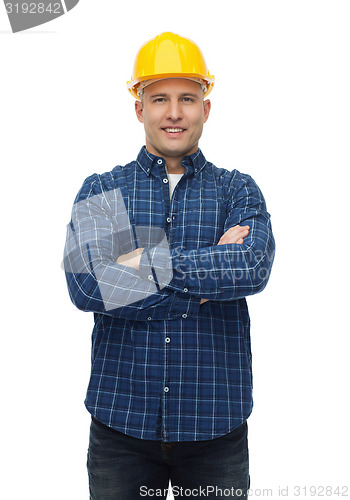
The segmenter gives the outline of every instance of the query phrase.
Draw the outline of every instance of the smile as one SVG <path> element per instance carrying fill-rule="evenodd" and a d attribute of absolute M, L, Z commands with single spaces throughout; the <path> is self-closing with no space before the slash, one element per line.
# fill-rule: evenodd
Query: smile
<path fill-rule="evenodd" d="M 186 129 L 178 128 L 164 128 L 166 129 L 162 129 L 169 133 L 179 133 L 184 131 Z"/>

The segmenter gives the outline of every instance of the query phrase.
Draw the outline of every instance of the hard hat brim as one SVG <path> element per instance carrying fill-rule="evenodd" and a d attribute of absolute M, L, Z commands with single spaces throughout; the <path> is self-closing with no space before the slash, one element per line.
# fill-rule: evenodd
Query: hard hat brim
<path fill-rule="evenodd" d="M 205 99 L 207 97 L 213 88 L 215 80 L 213 75 L 204 76 L 199 74 L 189 73 L 166 73 L 160 74 L 149 75 L 132 80 L 127 82 L 127 87 L 132 96 L 139 101 L 140 99 L 137 93 L 137 89 L 139 85 L 142 81 L 151 80 L 158 80 L 172 78 L 182 78 L 186 79 L 197 78 L 201 80 L 206 83 L 207 89 L 204 95 Z"/>

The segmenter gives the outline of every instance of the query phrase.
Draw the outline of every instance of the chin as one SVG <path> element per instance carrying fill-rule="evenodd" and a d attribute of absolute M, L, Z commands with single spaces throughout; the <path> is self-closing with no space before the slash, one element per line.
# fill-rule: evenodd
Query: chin
<path fill-rule="evenodd" d="M 197 143 L 196 146 L 192 145 L 187 147 L 174 144 L 172 145 L 168 145 L 164 146 L 163 150 L 166 155 L 171 156 L 185 156 L 196 150 L 196 148 L 198 145 Z"/>

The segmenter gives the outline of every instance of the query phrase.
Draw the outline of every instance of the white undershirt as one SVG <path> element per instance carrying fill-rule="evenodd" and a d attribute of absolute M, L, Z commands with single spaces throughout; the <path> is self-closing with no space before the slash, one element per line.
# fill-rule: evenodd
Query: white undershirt
<path fill-rule="evenodd" d="M 169 184 L 170 198 L 171 199 L 175 186 L 176 186 L 183 174 L 170 174 L 168 173 Z"/>

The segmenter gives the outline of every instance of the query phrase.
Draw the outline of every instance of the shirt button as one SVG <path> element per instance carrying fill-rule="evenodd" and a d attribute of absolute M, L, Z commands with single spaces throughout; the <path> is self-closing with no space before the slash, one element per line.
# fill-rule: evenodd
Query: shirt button
<path fill-rule="evenodd" d="M 170 342 L 170 338 L 168 336 L 166 339 L 165 337 L 165 342 L 168 343 Z"/>
<path fill-rule="evenodd" d="M 164 392 L 169 392 L 169 388 L 168 387 L 164 387 Z"/>
<path fill-rule="evenodd" d="M 172 217 L 172 220 L 175 220 L 176 218 L 176 216 L 174 214 Z"/>
<path fill-rule="evenodd" d="M 189 291 L 187 290 L 189 289 L 185 288 L 183 290 L 185 293 Z"/>
<path fill-rule="evenodd" d="M 158 159 L 157 162 L 160 166 L 163 162 L 161 159 Z"/>
<path fill-rule="evenodd" d="M 148 275 L 148 279 L 151 281 L 153 281 L 153 275 Z"/>
<path fill-rule="evenodd" d="M 171 222 L 171 218 L 170 217 L 166 217 L 168 218 L 166 219 L 169 224 Z"/>
<path fill-rule="evenodd" d="M 166 178 L 164 178 L 163 181 L 163 183 L 168 183 L 168 179 Z"/>
<path fill-rule="evenodd" d="M 182 318 L 186 319 L 187 318 L 187 314 L 185 312 L 183 315 L 182 313 Z"/>
<path fill-rule="evenodd" d="M 152 317 L 148 317 L 147 320 L 150 321 L 152 320 Z"/>

